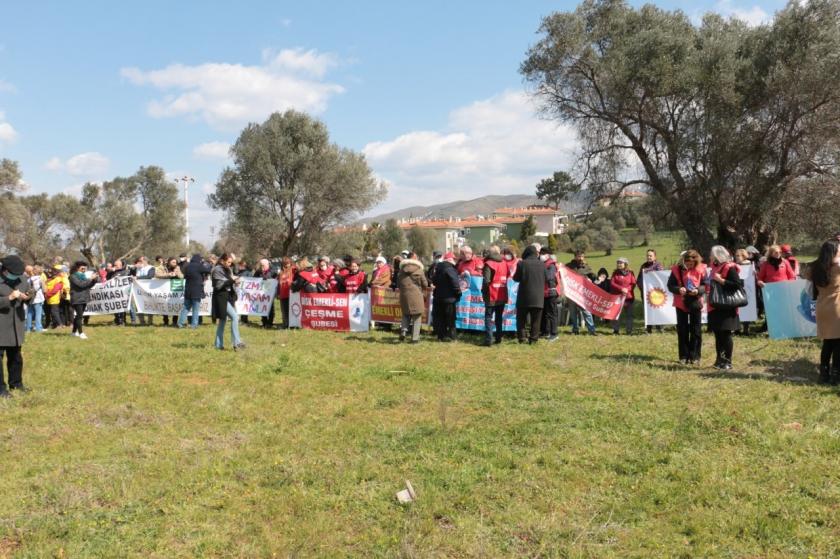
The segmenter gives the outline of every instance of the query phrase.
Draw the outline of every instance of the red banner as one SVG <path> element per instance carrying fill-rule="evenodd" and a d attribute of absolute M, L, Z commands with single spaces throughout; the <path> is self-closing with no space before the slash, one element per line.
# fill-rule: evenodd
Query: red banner
<path fill-rule="evenodd" d="M 347 331 L 368 331 L 370 319 L 370 312 L 367 294 L 313 293 L 292 293 L 289 300 L 290 308 L 290 326 L 316 330 Z"/>
<path fill-rule="evenodd" d="M 611 294 L 598 287 L 587 278 L 569 269 L 562 264 L 558 264 L 562 286 L 565 297 L 596 316 L 609 320 L 616 320 L 622 309 L 625 296 Z"/>
<path fill-rule="evenodd" d="M 371 318 L 374 322 L 383 323 L 400 324 L 402 317 L 402 312 L 399 300 L 399 290 L 393 290 L 389 288 L 375 287 L 371 287 L 370 292 Z M 430 290 L 427 290 L 424 295 L 424 311 L 422 319 L 423 323 L 427 323 L 430 303 Z"/>

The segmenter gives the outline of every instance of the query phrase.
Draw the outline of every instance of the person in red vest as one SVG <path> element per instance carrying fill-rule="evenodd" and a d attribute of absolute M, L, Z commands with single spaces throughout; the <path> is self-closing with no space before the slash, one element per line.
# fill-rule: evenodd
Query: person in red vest
<path fill-rule="evenodd" d="M 629 259 L 622 257 L 617 260 L 616 268 L 610 280 L 610 291 L 615 294 L 625 294 L 624 304 L 620 314 L 616 319 L 612 321 L 613 334 L 619 334 L 620 322 L 624 318 L 626 335 L 631 335 L 633 331 L 633 317 L 634 291 L 636 284 L 636 278 L 633 272 L 629 268 Z"/>
<path fill-rule="evenodd" d="M 358 260 L 352 259 L 347 269 L 347 273 L 343 279 L 344 292 L 349 293 L 367 293 L 367 286 L 365 274 L 360 268 Z"/>
<path fill-rule="evenodd" d="M 688 365 L 700 363 L 702 343 L 702 314 L 704 302 L 706 267 L 702 262 L 702 258 L 697 250 L 691 249 L 683 254 L 682 261 L 671 268 L 671 272 L 667 284 L 668 290 L 674 295 L 673 304 L 676 310 L 679 360 Z"/>
<path fill-rule="evenodd" d="M 772 245 L 767 250 L 766 255 L 766 259 L 761 265 L 759 269 L 757 285 L 762 288 L 768 283 L 773 283 L 781 281 L 791 281 L 796 279 L 796 275 L 793 268 L 788 261 L 783 257 L 782 248 L 778 245 Z"/>
<path fill-rule="evenodd" d="M 318 259 L 317 272 L 322 281 L 326 283 L 332 278 L 335 272 L 335 266 L 331 264 L 331 259 L 327 256 L 323 256 Z"/>
<path fill-rule="evenodd" d="M 327 286 L 325 281 L 321 279 L 320 274 L 315 270 L 310 262 L 305 257 L 298 262 L 298 273 L 292 283 L 291 292 L 319 293 L 323 293 L 327 291 Z"/>
<path fill-rule="evenodd" d="M 474 256 L 472 249 L 466 245 L 461 248 L 459 261 L 456 267 L 459 276 L 467 273 L 472 276 L 482 276 L 484 265 L 481 258 Z"/>
<path fill-rule="evenodd" d="M 516 270 L 519 260 L 516 256 L 513 251 L 510 247 L 506 247 L 501 250 L 502 257 L 508 268 L 508 277 L 512 277 Z"/>
<path fill-rule="evenodd" d="M 708 324 L 715 336 L 716 360 L 713 366 L 717 369 L 732 370 L 733 340 L 733 332 L 740 330 L 738 308 L 715 308 L 709 304 Z M 711 262 L 710 281 L 717 283 L 727 290 L 742 288 L 744 284 L 739 275 L 740 269 L 738 265 L 733 262 L 730 254 L 725 247 L 718 245 L 711 248 L 710 258 Z"/>
<path fill-rule="evenodd" d="M 544 304 L 541 322 L 541 335 L 550 342 L 557 341 L 557 326 L 558 272 L 557 264 L 552 255 L 549 247 L 540 247 L 540 258 L 544 264 L 546 269 L 546 280 L 544 290 Z"/>
<path fill-rule="evenodd" d="M 297 271 L 293 264 L 292 260 L 288 256 L 282 258 L 281 267 L 277 277 L 278 281 L 278 297 L 280 303 L 282 318 L 281 329 L 287 329 L 289 322 L 289 301 L 292 283 Z"/>
<path fill-rule="evenodd" d="M 798 277 L 801 275 L 801 269 L 800 264 L 798 260 L 793 254 L 791 245 L 787 244 L 782 244 L 780 248 L 782 253 L 782 257 L 788 262 L 793 270 L 795 276 Z"/>
<path fill-rule="evenodd" d="M 508 300 L 507 280 L 510 276 L 507 262 L 503 260 L 499 247 L 494 245 L 489 248 L 487 256 L 484 262 L 483 271 L 482 295 L 485 307 L 485 337 L 483 345 L 488 347 L 492 345 L 495 337 L 495 343 L 501 343 L 503 336 L 503 318 L 504 308 Z"/>

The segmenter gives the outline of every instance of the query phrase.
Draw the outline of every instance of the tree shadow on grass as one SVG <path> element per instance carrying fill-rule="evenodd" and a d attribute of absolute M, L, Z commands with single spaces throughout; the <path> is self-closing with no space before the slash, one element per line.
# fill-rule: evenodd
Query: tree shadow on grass
<path fill-rule="evenodd" d="M 659 361 L 655 356 L 646 354 L 636 353 L 599 354 L 597 352 L 590 355 L 591 359 L 614 361 L 619 362 L 642 363 L 653 364 Z"/>
<path fill-rule="evenodd" d="M 803 358 L 792 360 L 779 360 L 755 359 L 748 362 L 747 367 L 758 367 L 764 370 L 754 371 L 739 370 L 738 364 L 733 365 L 734 369 L 730 371 L 713 371 L 705 372 L 700 375 L 707 378 L 743 380 L 747 379 L 754 380 L 761 380 L 784 383 L 792 383 L 806 385 L 818 385 L 818 374 L 816 364 L 810 360 Z"/>
<path fill-rule="evenodd" d="M 392 337 L 377 337 L 366 335 L 348 335 L 343 338 L 348 341 L 361 342 L 374 344 L 397 345 L 401 343 L 408 343 L 400 341 L 396 334 Z"/>
<path fill-rule="evenodd" d="M 212 345 L 209 340 L 206 342 L 178 342 L 171 344 L 171 347 L 178 349 L 205 349 Z"/>

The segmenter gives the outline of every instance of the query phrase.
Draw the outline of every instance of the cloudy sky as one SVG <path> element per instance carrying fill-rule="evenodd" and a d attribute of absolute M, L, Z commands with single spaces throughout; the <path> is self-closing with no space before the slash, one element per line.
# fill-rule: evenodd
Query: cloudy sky
<path fill-rule="evenodd" d="M 131 174 L 142 165 L 160 165 L 174 177 L 188 175 L 196 179 L 190 191 L 191 237 L 207 242 L 218 228 L 219 216 L 207 208 L 206 197 L 227 161 L 227 149 L 245 123 L 262 121 L 273 111 L 293 108 L 311 113 L 326 122 L 334 142 L 364 152 L 376 174 L 390 183 L 389 198 L 371 213 L 492 194 L 532 193 L 536 181 L 568 163 L 575 146 L 574 133 L 536 117 L 517 69 L 533 41 L 542 16 L 554 11 L 572 9 L 576 3 L 542 1 L 382 2 L 166 2 L 149 0 L 133 3 L 107 1 L 3 3 L 4 25 L 0 40 L 0 156 L 19 160 L 30 192 L 79 192 L 82 183 Z M 783 2 L 682 1 L 661 3 L 663 7 L 681 9 L 698 20 L 706 10 L 739 17 L 755 24 L 769 19 Z"/>

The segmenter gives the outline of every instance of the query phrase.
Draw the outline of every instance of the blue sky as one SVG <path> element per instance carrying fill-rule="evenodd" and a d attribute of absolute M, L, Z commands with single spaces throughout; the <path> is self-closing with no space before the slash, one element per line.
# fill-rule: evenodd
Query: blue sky
<path fill-rule="evenodd" d="M 569 163 L 576 144 L 573 131 L 536 118 L 517 69 L 534 40 L 541 18 L 552 11 L 574 9 L 575 2 L 514 1 L 477 2 L 118 2 L 3 2 L 4 20 L 0 37 L 0 156 L 19 160 L 30 192 L 79 192 L 82 183 L 131 174 L 142 165 L 160 165 L 174 176 L 189 174 L 197 180 L 190 192 L 192 238 L 210 242 L 220 217 L 206 207 L 206 196 L 226 163 L 225 150 L 246 123 L 264 120 L 272 110 L 302 109 L 325 121 L 335 142 L 365 153 L 375 173 L 390 184 L 389 198 L 372 213 L 418 204 L 430 204 L 491 194 L 531 193 L 538 179 Z M 681 9 L 697 19 L 707 10 L 758 22 L 769 18 L 782 2 L 662 2 L 663 7 Z"/>

